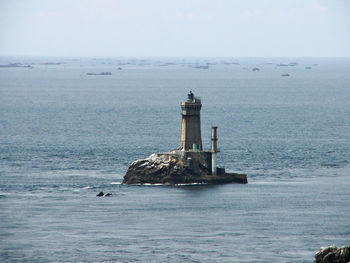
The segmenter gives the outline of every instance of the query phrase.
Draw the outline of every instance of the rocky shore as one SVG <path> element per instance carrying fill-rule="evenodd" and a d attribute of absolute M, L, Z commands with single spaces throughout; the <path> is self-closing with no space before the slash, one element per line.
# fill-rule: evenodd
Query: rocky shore
<path fill-rule="evenodd" d="M 331 247 L 320 248 L 320 251 L 315 254 L 315 263 L 346 263 L 350 262 L 350 246 L 346 246 L 339 248 L 338 248 L 334 246 L 329 246 Z"/>
<path fill-rule="evenodd" d="M 210 157 L 210 154 L 206 154 L 202 152 L 198 153 L 194 152 L 192 153 L 177 151 L 175 151 L 170 153 L 154 154 L 145 159 L 137 160 L 130 165 L 124 177 L 123 184 L 167 184 L 171 185 L 184 184 L 211 184 L 240 183 L 247 184 L 247 176 L 244 174 L 230 173 L 226 173 L 223 168 L 218 168 L 218 171 L 217 175 L 211 175 L 211 168 L 208 167 L 206 159 Z"/>

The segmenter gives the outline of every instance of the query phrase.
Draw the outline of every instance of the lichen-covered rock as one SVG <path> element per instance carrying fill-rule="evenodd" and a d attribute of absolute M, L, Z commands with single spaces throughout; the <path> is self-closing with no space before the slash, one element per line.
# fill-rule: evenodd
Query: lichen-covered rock
<path fill-rule="evenodd" d="M 147 158 L 134 161 L 129 167 L 125 176 L 123 183 L 132 184 L 142 184 L 146 183 L 155 184 L 173 184 L 186 183 L 193 182 L 193 179 L 200 176 L 200 174 L 208 174 L 209 171 L 203 167 L 198 167 L 198 169 L 193 169 L 193 164 L 191 164 L 191 160 L 187 160 L 185 161 L 176 156 L 168 156 L 160 154 L 153 154 Z"/>
<path fill-rule="evenodd" d="M 350 262 L 350 246 L 346 246 L 339 248 L 338 248 L 334 246 L 329 246 L 331 247 L 320 248 L 320 251 L 315 254 L 315 263 L 346 263 Z"/>
<path fill-rule="evenodd" d="M 232 174 L 228 174 L 226 173 L 219 176 L 212 176 L 209 167 L 205 165 L 205 156 L 201 155 L 189 157 L 185 155 L 177 154 L 171 154 L 153 154 L 147 158 L 134 161 L 129 167 L 123 181 L 124 184 L 169 184 L 173 185 L 178 184 L 186 184 L 201 183 L 214 184 L 238 182 L 241 183 L 247 183 L 246 179 L 246 175 Z"/>

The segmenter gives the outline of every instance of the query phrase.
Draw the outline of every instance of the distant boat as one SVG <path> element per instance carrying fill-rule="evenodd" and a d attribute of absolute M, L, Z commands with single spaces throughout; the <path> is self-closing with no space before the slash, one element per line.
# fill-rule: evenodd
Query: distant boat
<path fill-rule="evenodd" d="M 291 75 L 289 74 L 282 74 L 279 76 L 285 77 L 289 77 Z"/>
<path fill-rule="evenodd" d="M 253 71 L 260 71 L 260 69 L 256 67 L 251 70 Z"/>

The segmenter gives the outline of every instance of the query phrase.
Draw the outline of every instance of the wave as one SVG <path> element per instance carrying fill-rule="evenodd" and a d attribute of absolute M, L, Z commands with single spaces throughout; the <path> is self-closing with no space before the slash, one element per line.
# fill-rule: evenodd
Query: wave
<path fill-rule="evenodd" d="M 174 186 L 185 186 L 200 185 L 208 185 L 208 183 L 188 183 L 186 184 L 177 184 Z"/>
<path fill-rule="evenodd" d="M 148 183 L 143 183 L 138 184 L 130 184 L 128 185 L 139 186 L 185 186 L 202 185 L 208 185 L 208 183 L 191 183 L 175 184 L 173 185 L 168 183 L 164 184 L 158 183 L 154 184 Z M 122 184 L 120 183 L 114 183 L 117 184 Z M 112 182 L 111 184 L 113 184 Z"/>

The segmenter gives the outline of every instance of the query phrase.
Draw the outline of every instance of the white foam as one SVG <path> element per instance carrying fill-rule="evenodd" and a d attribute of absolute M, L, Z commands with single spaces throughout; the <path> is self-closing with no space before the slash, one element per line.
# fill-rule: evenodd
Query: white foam
<path fill-rule="evenodd" d="M 188 183 L 186 184 L 176 184 L 176 186 L 184 186 L 199 185 L 207 185 L 207 183 Z"/>
<path fill-rule="evenodd" d="M 121 185 L 123 183 L 121 182 L 112 182 L 109 184 L 116 185 Z"/>
<path fill-rule="evenodd" d="M 172 186 L 172 185 L 167 183 L 165 184 L 158 183 L 154 184 L 148 183 L 144 183 L 142 184 L 132 184 L 130 185 L 145 186 Z M 199 185 L 207 185 L 207 183 L 188 183 L 186 184 L 176 184 L 173 186 L 184 186 Z"/>
<path fill-rule="evenodd" d="M 92 189 L 94 187 L 88 186 L 84 187 L 80 189 Z"/>

